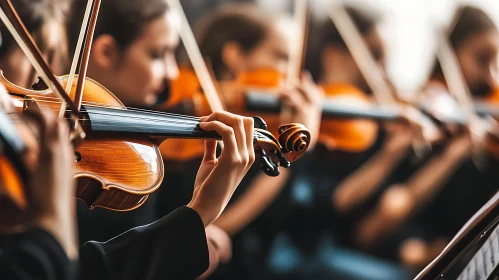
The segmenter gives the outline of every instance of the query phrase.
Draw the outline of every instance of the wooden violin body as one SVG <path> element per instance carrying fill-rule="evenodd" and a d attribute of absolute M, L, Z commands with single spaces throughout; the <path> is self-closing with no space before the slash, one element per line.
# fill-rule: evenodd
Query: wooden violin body
<path fill-rule="evenodd" d="M 115 96 L 101 85 L 90 79 L 86 79 L 83 97 L 83 105 L 79 122 L 88 136 L 75 150 L 77 189 L 77 198 L 83 201 L 91 208 L 100 207 L 118 211 L 129 211 L 141 206 L 152 192 L 158 189 L 164 177 L 163 161 L 157 143 L 169 138 L 221 139 L 218 134 L 201 130 L 198 125 L 200 121 L 189 116 L 182 116 L 142 110 L 127 109 Z M 280 128 L 278 140 L 265 130 L 256 128 L 253 135 L 255 152 L 265 173 L 271 176 L 279 175 L 278 166 L 288 167 L 289 163 L 299 158 L 307 149 L 311 134 L 300 124 L 291 124 Z M 3 78 L 3 82 L 14 99 L 16 108 L 21 112 L 33 106 L 46 106 L 57 112 L 61 104 L 54 96 L 51 90 L 28 90 L 15 86 Z M 59 77 L 63 85 L 67 82 L 67 76 Z M 75 92 L 76 80 L 72 84 L 71 97 Z"/>
<path fill-rule="evenodd" d="M 280 124 L 281 105 L 276 94 L 283 76 L 278 71 L 267 69 L 261 69 L 256 71 L 245 72 L 238 76 L 236 80 L 219 83 L 221 98 L 228 111 L 237 114 L 257 114 L 266 120 L 270 132 L 276 132 Z M 324 110 L 319 137 L 319 142 L 331 149 L 355 153 L 365 151 L 373 145 L 378 135 L 378 122 L 365 118 L 343 118 L 339 115 L 328 115 Z M 170 100 L 162 106 L 162 110 L 198 115 L 204 115 L 209 109 L 206 99 L 202 93 L 201 88 L 195 74 L 190 70 L 183 68 L 180 72 L 179 79 L 172 83 Z M 357 108 L 361 110 L 368 107 L 372 104 L 367 95 L 351 85 L 336 84 L 322 86 L 327 97 L 327 103 L 336 103 L 347 108 Z M 166 143 L 161 148 L 163 157 L 183 161 L 202 156 L 202 143 L 189 140 L 178 140 L 174 142 Z"/>
<path fill-rule="evenodd" d="M 75 156 L 76 162 L 77 198 L 86 203 L 90 208 L 99 207 L 120 211 L 132 210 L 142 205 L 151 193 L 158 189 L 163 179 L 164 173 L 163 162 L 158 148 L 152 138 L 141 136 L 112 136 L 89 133 L 87 138 L 78 146 Z M 18 87 L 5 80 L 3 82 L 14 99 L 14 103 L 20 112 L 25 108 L 20 106 L 34 106 L 42 104 L 53 107 L 55 111 L 60 107 L 59 103 L 52 103 L 54 96 L 50 90 L 44 91 L 26 90 Z M 84 101 L 124 108 L 126 107 L 110 92 L 95 81 L 89 80 L 85 86 Z M 67 81 L 67 77 L 61 77 L 63 84 Z M 75 89 L 76 81 L 72 89 L 72 95 Z"/>

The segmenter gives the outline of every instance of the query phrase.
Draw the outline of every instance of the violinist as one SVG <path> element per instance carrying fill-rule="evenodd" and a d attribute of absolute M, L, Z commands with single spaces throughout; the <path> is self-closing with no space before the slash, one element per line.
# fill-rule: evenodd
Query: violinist
<path fill-rule="evenodd" d="M 143 108 L 150 108 L 168 98 L 170 81 L 179 74 L 174 54 L 180 39 L 174 30 L 175 19 L 164 0 L 152 0 L 145 2 L 112 0 L 103 2 L 97 24 L 89 63 L 88 76 L 111 90 L 128 106 Z M 106 240 L 127 229 L 154 221 L 156 216 L 163 216 L 178 207 L 187 204 L 191 199 L 196 176 L 196 171 L 202 159 L 198 159 L 189 173 L 183 174 L 180 178 L 169 175 L 167 169 L 163 182 L 176 185 L 179 187 L 164 187 L 160 189 L 156 206 L 154 197 L 149 197 L 148 201 L 139 209 L 126 213 L 114 213 L 100 208 L 89 212 L 82 204 L 79 212 L 80 238 L 81 242 L 88 240 Z M 225 259 L 231 254 L 226 251 L 228 236 L 214 225 L 209 225 L 206 230 L 210 253 L 211 264 L 215 265 L 218 259 Z M 69 49 L 74 49 L 76 42 L 76 33 L 79 28 L 86 1 L 74 0 L 71 9 L 72 13 L 68 18 Z M 175 194 L 180 193 L 184 196 L 180 198 Z M 187 187 L 183 182 L 188 179 Z M 222 248 L 219 252 L 215 248 Z"/>
<path fill-rule="evenodd" d="M 214 177 L 236 182 L 240 179 L 231 175 L 244 175 L 244 169 L 228 173 L 222 168 L 211 168 L 214 164 L 220 167 L 228 165 L 227 154 L 216 163 L 206 154 L 204 163 L 200 170 L 194 195 L 187 207 L 182 207 L 152 224 L 131 230 L 106 242 L 88 242 L 80 249 L 80 270 L 78 279 L 109 279 L 114 276 L 118 279 L 143 279 L 147 274 L 148 279 L 167 278 L 185 279 L 197 277 L 208 265 L 207 245 L 203 229 L 218 217 L 234 189 L 223 189 L 219 183 L 213 184 L 207 177 Z M 30 181 L 29 194 L 31 207 L 38 207 L 29 211 L 31 216 L 24 222 L 3 228 L 0 238 L 0 272 L 11 279 L 73 279 L 76 267 L 72 263 L 78 259 L 74 189 L 73 175 L 72 152 L 67 136 L 69 132 L 67 124 L 62 121 L 57 121 L 51 112 L 43 111 L 35 115 L 41 124 L 41 145 L 39 149 L 39 163 L 30 176 Z M 210 115 L 202 125 L 209 129 L 213 125 L 217 131 L 231 131 L 222 122 L 236 122 L 237 118 L 229 113 Z M 138 253 L 144 250 L 154 257 L 147 257 Z M 215 157 L 215 145 L 206 150 L 211 151 Z M 221 121 L 213 122 L 209 118 L 216 118 Z M 243 135 L 234 134 L 238 139 Z M 234 168 L 234 163 L 228 163 Z"/>
<path fill-rule="evenodd" d="M 244 135 L 253 135 L 253 119 L 244 118 L 228 113 L 216 113 L 203 119 L 200 126 L 206 130 L 215 130 L 225 138 L 225 149 L 217 160 L 215 156 L 215 141 L 206 141 L 206 153 L 195 183 L 194 194 L 187 206 L 181 207 L 172 213 L 147 226 L 133 229 L 107 242 L 88 242 L 80 249 L 80 264 L 81 270 L 80 279 L 131 279 L 182 278 L 194 278 L 203 272 L 208 267 L 208 255 L 205 229 L 218 217 L 230 198 L 235 188 L 244 175 L 254 159 L 253 142 Z M 62 199 L 58 195 L 56 200 L 67 206 L 63 211 L 67 217 L 74 216 L 74 198 Z M 72 239 L 74 231 L 58 228 L 57 233 Z M 27 58 L 21 56 L 14 61 L 10 61 L 5 65 L 22 65 Z M 58 175 L 54 172 L 48 172 L 49 164 L 43 166 L 44 175 Z M 13 270 L 17 268 L 2 261 L 2 268 Z M 14 6 L 20 10 L 30 7 L 14 2 Z M 62 161 L 56 163 L 68 168 L 73 166 Z M 65 188 L 65 193 L 70 193 L 73 197 L 72 188 Z M 42 188 L 35 188 L 47 195 L 53 192 L 47 192 Z M 45 201 L 49 209 L 55 206 L 49 201 Z M 61 169 L 67 175 L 74 173 L 65 169 Z M 66 187 L 71 184 L 62 184 L 56 187 Z M 22 13 L 26 18 L 34 14 Z M 11 246 L 12 242 L 6 242 L 2 245 Z M 19 69 L 13 69 L 13 73 L 20 73 Z M 1 35 L 8 39 L 8 33 Z M 69 254 L 70 258 L 74 258 L 74 254 Z M 65 280 L 71 278 L 63 276 Z"/>
<path fill-rule="evenodd" d="M 73 279 L 77 266 L 78 252 L 74 188 L 72 157 L 73 152 L 67 137 L 69 130 L 67 125 L 61 121 L 57 121 L 51 112 L 44 111 L 34 114 L 43 125 L 43 130 L 40 134 L 40 161 L 32 171 L 30 179 L 30 202 L 37 207 L 25 224 L 14 226 L 10 229 L 2 228 L 0 235 L 0 275 L 6 279 Z M 0 90 L 1 110 L 7 112 L 12 111 L 10 98 L 2 84 Z"/>
<path fill-rule="evenodd" d="M 418 269 L 425 265 L 439 253 L 448 240 L 471 215 L 485 202 L 487 197 L 493 194 L 496 188 L 492 187 L 497 180 L 490 169 L 493 165 L 489 166 L 480 173 L 470 159 L 471 153 L 471 142 L 469 134 L 464 132 L 451 139 L 440 152 L 436 153 L 412 174 L 405 179 L 401 178 L 395 180 L 393 185 L 386 190 L 373 213 L 364 219 L 359 229 L 364 232 L 357 238 L 365 241 L 364 244 L 373 243 L 382 244 L 377 246 L 383 250 L 388 246 L 379 240 L 390 240 L 394 253 L 407 266 Z M 490 92 L 495 82 L 493 73 L 497 67 L 497 30 L 488 16 L 477 8 L 465 7 L 459 10 L 456 21 L 449 38 L 455 50 L 465 78 L 474 97 L 480 97 L 486 92 Z M 422 103 L 431 102 L 445 106 L 450 104 L 437 102 L 448 97 L 441 68 L 437 64 L 427 89 L 421 97 Z M 397 232 L 395 228 L 405 225 L 406 230 Z M 481 185 L 479 193 L 475 193 L 476 189 L 470 186 Z M 466 196 L 466 205 L 457 202 Z M 400 204 L 402 198 L 406 201 Z"/>
<path fill-rule="evenodd" d="M 349 277 L 334 264 L 329 265 L 326 260 L 334 250 L 332 239 L 343 230 L 336 222 L 338 217 L 332 211 L 329 198 L 332 190 L 331 182 L 336 182 L 355 166 L 343 160 L 338 160 L 336 153 L 324 152 L 328 149 L 318 143 L 315 151 L 302 160 L 299 165 L 294 165 L 287 181 L 263 183 L 259 178 L 249 181 L 239 188 L 238 199 L 233 201 L 222 215 L 215 223 L 233 236 L 233 259 L 226 269 L 220 269 L 211 277 L 227 279 L 246 277 L 248 279 L 316 279 L 325 275 L 333 277 L 343 276 Z M 266 16 L 254 6 L 242 5 L 225 5 L 208 14 L 197 23 L 196 35 L 202 52 L 213 68 L 215 76 L 222 81 L 236 81 L 241 75 L 256 69 L 286 69 L 289 53 L 285 43 L 288 25 L 281 25 L 270 16 Z M 304 88 L 316 89 L 308 92 L 289 92 L 285 96 L 302 98 L 299 104 L 306 105 L 303 100 L 312 100 L 301 121 L 307 122 L 308 127 L 315 127 L 310 122 L 320 122 L 319 100 L 314 96 L 319 96 L 318 86 L 303 78 L 303 84 L 313 84 Z M 392 265 L 369 258 L 359 258 L 359 263 L 371 262 L 376 265 L 380 265 L 380 279 L 387 279 L 383 271 L 391 270 Z M 296 261 L 288 262 L 279 257 L 283 251 Z M 356 77 L 349 77 L 344 83 L 357 82 Z M 337 68 L 342 68 L 342 64 L 337 64 Z M 307 267 L 315 267 L 312 272 Z M 320 89 L 321 100 L 324 95 Z M 349 275 L 354 279 L 358 275 Z"/>
<path fill-rule="evenodd" d="M 272 69 L 279 73 L 284 73 L 288 64 L 289 50 L 284 42 L 289 42 L 291 34 L 289 19 L 279 15 L 273 19 L 272 15 L 267 15 L 253 5 L 247 4 L 229 4 L 223 5 L 206 15 L 197 22 L 195 31 L 201 52 L 213 68 L 213 73 L 223 88 L 224 82 L 237 83 L 236 79 L 247 72 Z M 255 180 L 247 194 L 232 206 L 232 210 L 228 209 L 216 223 L 233 235 L 238 232 L 272 201 L 282 187 L 283 182 L 272 178 L 267 179 L 261 174 Z M 319 109 L 322 103 L 323 93 L 315 84 L 308 75 L 304 74 L 303 81 L 283 82 L 283 85 L 275 89 L 287 105 L 292 108 L 294 115 L 281 117 L 281 123 L 292 122 L 304 123 L 313 131 L 317 131 L 319 126 L 321 113 Z M 317 140 L 316 136 L 311 143 L 312 147 Z M 243 211 L 247 206 L 252 211 Z M 228 92 L 227 96 L 237 93 Z M 264 196 L 267 201 L 261 201 Z M 265 190 L 261 188 L 266 185 Z M 274 187 L 265 184 L 270 184 Z"/>
<path fill-rule="evenodd" d="M 67 53 L 65 44 L 66 38 L 64 35 L 64 22 L 67 5 L 50 1 L 14 0 L 13 4 L 19 11 L 19 15 L 23 20 L 28 30 L 35 40 L 47 60 L 58 74 L 62 74 L 64 66 L 67 62 Z M 10 81 L 15 84 L 29 89 L 37 80 L 37 74 L 14 39 L 3 24 L 0 24 L 0 31 L 2 35 L 2 46 L 0 50 L 0 63 L 5 77 Z"/>

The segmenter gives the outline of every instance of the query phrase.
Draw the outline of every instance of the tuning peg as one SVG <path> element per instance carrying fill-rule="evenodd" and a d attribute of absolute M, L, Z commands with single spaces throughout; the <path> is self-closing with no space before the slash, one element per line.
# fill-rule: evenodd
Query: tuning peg
<path fill-rule="evenodd" d="M 265 121 L 260 117 L 256 116 L 257 117 L 253 117 L 254 121 L 254 128 L 258 128 L 260 129 L 267 130 L 267 125 Z"/>
<path fill-rule="evenodd" d="M 278 166 L 271 161 L 263 149 L 261 150 L 260 151 L 260 157 L 261 169 L 269 176 L 275 177 L 279 175 L 280 173 Z"/>

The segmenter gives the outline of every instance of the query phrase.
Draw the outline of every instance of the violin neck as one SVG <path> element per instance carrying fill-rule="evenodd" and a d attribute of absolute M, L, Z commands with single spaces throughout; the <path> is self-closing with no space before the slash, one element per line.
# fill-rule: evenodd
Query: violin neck
<path fill-rule="evenodd" d="M 176 115 L 159 112 L 136 110 L 124 110 L 111 108 L 99 107 L 85 106 L 84 111 L 89 116 L 89 123 L 83 123 L 84 126 L 95 132 L 101 132 L 126 134 L 173 138 L 200 139 L 221 139 L 220 135 L 214 132 L 202 130 L 199 126 L 199 119 L 188 116 Z"/>
<path fill-rule="evenodd" d="M 337 119 L 341 118 L 352 119 L 367 119 L 383 121 L 394 121 L 398 120 L 402 117 L 399 112 L 395 110 L 386 109 L 382 109 L 378 107 L 364 108 L 343 105 L 341 104 L 337 104 L 332 100 L 324 102 L 322 116 L 324 118 L 333 118 Z M 246 94 L 246 106 L 248 111 L 254 111 L 268 113 L 279 113 L 281 110 L 281 103 L 279 99 L 273 96 L 263 93 L 253 91 Z"/>

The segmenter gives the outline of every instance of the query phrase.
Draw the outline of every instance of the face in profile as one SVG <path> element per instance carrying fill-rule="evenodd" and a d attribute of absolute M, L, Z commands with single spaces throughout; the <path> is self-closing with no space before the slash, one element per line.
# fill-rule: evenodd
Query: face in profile
<path fill-rule="evenodd" d="M 35 38 L 39 38 L 41 42 L 38 42 L 42 55 L 53 71 L 57 75 L 63 75 L 65 66 L 66 62 L 66 50 L 60 46 L 65 39 L 63 37 L 62 27 L 57 21 L 50 21 L 45 23 L 38 33 L 33 34 Z M 40 74 L 35 71 L 27 57 L 16 42 L 11 47 L 10 45 L 9 50 L 0 60 L 0 68 L 8 81 L 23 88 L 32 89 L 33 84 L 37 82 Z M 47 34 L 51 36 L 43 36 Z"/>
<path fill-rule="evenodd" d="M 472 93 L 476 97 L 484 97 L 497 87 L 498 83 L 498 71 L 499 35 L 495 30 L 472 35 L 466 40 L 456 47 L 456 53 L 463 72 L 464 77 Z"/>
<path fill-rule="evenodd" d="M 107 83 L 106 86 L 127 106 L 149 107 L 153 106 L 168 93 L 168 86 L 169 82 L 178 76 L 178 68 L 175 56 L 175 51 L 179 42 L 178 33 L 174 30 L 175 18 L 171 12 L 167 12 L 165 15 L 154 20 L 144 26 L 142 34 L 119 54 L 119 61 L 116 61 L 108 73 L 111 77 L 106 78 Z M 100 77 L 94 77 L 98 80 Z"/>
<path fill-rule="evenodd" d="M 241 53 L 241 64 L 240 70 L 245 71 L 249 71 L 257 69 L 275 69 L 283 73 L 286 71 L 289 57 L 289 43 L 288 45 L 289 39 L 285 30 L 284 30 L 277 24 L 272 24 L 269 29 L 268 32 L 264 38 L 256 47 L 249 51 Z"/>
<path fill-rule="evenodd" d="M 320 62 L 322 68 L 321 79 L 320 83 L 324 85 L 341 84 L 348 84 L 356 87 L 364 92 L 369 93 L 371 90 L 366 81 L 357 63 L 347 47 L 343 45 L 339 45 L 327 43 L 322 53 Z M 370 51 L 374 60 L 380 67 L 383 72 L 385 71 L 385 59 L 384 46 L 381 38 L 375 28 L 363 35 L 363 39 Z"/>

